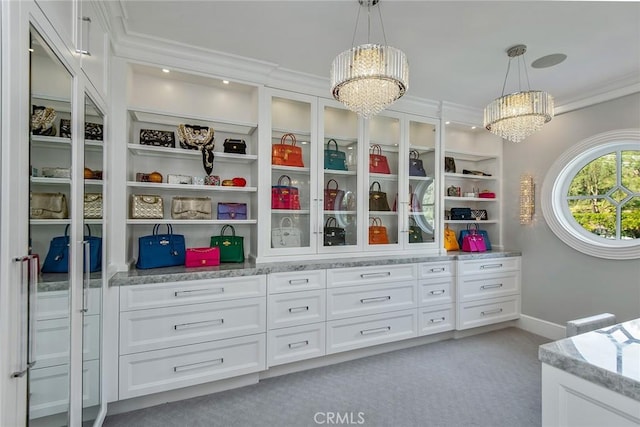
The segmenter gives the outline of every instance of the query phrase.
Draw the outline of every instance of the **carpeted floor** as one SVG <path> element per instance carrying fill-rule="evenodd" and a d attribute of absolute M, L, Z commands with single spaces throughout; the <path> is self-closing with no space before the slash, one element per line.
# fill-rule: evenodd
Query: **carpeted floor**
<path fill-rule="evenodd" d="M 515 328 L 508 328 L 462 339 L 435 343 L 264 380 L 254 385 L 201 397 L 107 417 L 104 423 L 105 427 L 133 426 L 138 427 L 218 427 L 348 425 L 410 427 L 414 426 L 435 427 L 441 426 L 520 427 L 541 425 L 540 364 L 537 358 L 538 346 L 550 340 Z"/>

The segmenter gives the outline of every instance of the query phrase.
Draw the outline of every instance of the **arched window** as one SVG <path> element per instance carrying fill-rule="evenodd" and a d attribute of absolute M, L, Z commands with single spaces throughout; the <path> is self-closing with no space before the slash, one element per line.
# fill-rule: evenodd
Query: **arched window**
<path fill-rule="evenodd" d="M 640 129 L 607 132 L 591 137 L 573 146 L 556 160 L 544 181 L 542 191 L 542 208 L 543 214 L 552 231 L 566 244 L 586 254 L 606 259 L 627 259 L 640 258 Z"/>

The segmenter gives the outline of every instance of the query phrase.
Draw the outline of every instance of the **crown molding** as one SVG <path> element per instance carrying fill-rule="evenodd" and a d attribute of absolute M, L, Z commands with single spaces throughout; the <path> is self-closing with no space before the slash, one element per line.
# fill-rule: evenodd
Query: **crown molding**
<path fill-rule="evenodd" d="M 445 101 L 441 101 L 441 116 L 443 120 L 451 121 L 456 123 L 468 125 L 482 126 L 483 122 L 483 110 L 477 108 Z"/>
<path fill-rule="evenodd" d="M 555 107 L 555 115 L 558 115 L 625 96 L 640 92 L 640 76 L 636 73 L 631 73 L 602 85 L 586 93 L 582 96 L 567 100 L 562 104 Z"/>

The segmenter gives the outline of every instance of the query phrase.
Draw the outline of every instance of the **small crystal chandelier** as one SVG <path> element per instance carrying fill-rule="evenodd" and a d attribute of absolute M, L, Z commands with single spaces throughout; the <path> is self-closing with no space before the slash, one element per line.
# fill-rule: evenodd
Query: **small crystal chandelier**
<path fill-rule="evenodd" d="M 543 125 L 551 120 L 554 114 L 554 101 L 551 95 L 543 91 L 531 91 L 523 55 L 526 51 L 526 45 L 516 45 L 507 50 L 509 60 L 501 97 L 494 100 L 484 109 L 484 125 L 486 129 L 504 139 L 514 142 L 519 142 L 541 129 Z M 528 90 L 516 92 L 506 95 L 504 93 L 512 59 L 517 57 L 521 58 L 527 81 Z M 519 84 L 521 82 L 519 66 Z"/>
<path fill-rule="evenodd" d="M 401 50 L 387 45 L 381 13 L 378 7 L 384 40 L 384 45 L 374 44 L 369 43 L 371 22 L 370 11 L 371 6 L 375 6 L 379 0 L 357 0 L 362 7 L 367 7 L 368 19 L 368 43 L 355 47 L 355 39 L 360 11 L 359 9 L 352 44 L 352 48 L 341 53 L 333 60 L 331 71 L 331 84 L 333 97 L 344 104 L 349 109 L 357 113 L 364 118 L 369 118 L 383 110 L 404 95 L 408 87 L 408 63 L 405 55 Z"/>

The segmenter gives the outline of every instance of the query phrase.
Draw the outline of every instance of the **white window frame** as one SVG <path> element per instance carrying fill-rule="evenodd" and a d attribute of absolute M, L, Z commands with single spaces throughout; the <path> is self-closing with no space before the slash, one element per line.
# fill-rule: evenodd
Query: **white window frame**
<path fill-rule="evenodd" d="M 550 169 L 543 183 L 541 194 L 541 203 L 543 215 L 547 223 L 556 236 L 569 246 L 585 254 L 600 258 L 622 260 L 640 258 L 640 239 L 624 240 L 613 240 L 598 236 L 585 230 L 574 218 L 568 207 L 566 197 L 568 189 L 575 176 L 584 166 L 603 155 L 621 150 L 629 150 L 640 151 L 640 129 L 626 129 L 602 133 L 586 139 L 572 146 L 557 159 Z"/>

